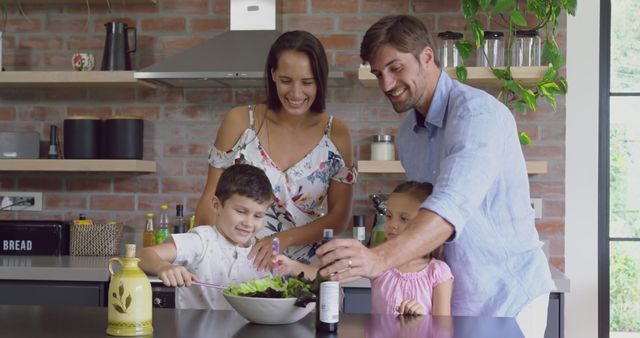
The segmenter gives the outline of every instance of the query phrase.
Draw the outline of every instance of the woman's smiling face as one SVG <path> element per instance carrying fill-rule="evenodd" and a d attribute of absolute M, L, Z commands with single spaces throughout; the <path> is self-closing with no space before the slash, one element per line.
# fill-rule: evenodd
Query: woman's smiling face
<path fill-rule="evenodd" d="M 278 96 L 282 104 L 282 108 L 291 114 L 297 115 L 301 115 L 308 112 L 316 97 L 317 89 L 317 84 L 314 77 L 309 57 L 303 53 L 291 50 L 286 50 L 279 55 L 277 68 L 271 70 L 273 81 L 275 82 Z"/>

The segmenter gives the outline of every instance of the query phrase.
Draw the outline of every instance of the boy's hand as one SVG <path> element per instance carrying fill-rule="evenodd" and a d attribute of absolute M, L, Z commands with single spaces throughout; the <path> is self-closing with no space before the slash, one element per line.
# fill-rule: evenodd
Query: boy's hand
<path fill-rule="evenodd" d="M 277 269 L 278 273 L 281 275 L 297 275 L 300 273 L 299 262 L 293 260 L 282 254 L 278 254 L 274 252 L 273 254 L 272 265 L 273 269 Z"/>
<path fill-rule="evenodd" d="M 188 271 L 184 266 L 170 264 L 165 266 L 161 268 L 157 275 L 161 279 L 165 286 L 172 287 L 176 287 L 191 286 L 191 282 L 194 280 L 198 280 L 197 276 Z"/>
<path fill-rule="evenodd" d="M 424 306 L 416 300 L 403 300 L 401 304 L 395 309 L 401 315 L 409 315 L 413 316 L 418 315 L 425 315 L 426 313 Z"/>

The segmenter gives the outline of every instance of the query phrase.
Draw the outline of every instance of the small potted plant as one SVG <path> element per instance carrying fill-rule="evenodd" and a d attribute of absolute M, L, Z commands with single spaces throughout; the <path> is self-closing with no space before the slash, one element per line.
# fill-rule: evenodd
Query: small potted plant
<path fill-rule="evenodd" d="M 485 26 L 481 23 L 486 19 L 490 27 L 502 27 L 506 32 L 506 68 L 491 68 L 493 75 L 502 81 L 500 96 L 506 104 L 511 105 L 517 110 L 525 114 L 528 110 L 535 111 L 537 107 L 537 100 L 544 97 L 555 110 L 556 106 L 555 95 L 564 94 L 568 91 L 568 84 L 565 78 L 560 75 L 560 70 L 564 65 L 565 60 L 559 49 L 555 39 L 558 26 L 558 18 L 562 12 L 575 15 L 578 0 L 462 0 L 462 11 L 466 22 L 465 29 L 466 39 L 456 42 L 456 47 L 463 59 L 468 59 L 476 48 L 483 49 Z M 548 69 L 542 78 L 532 87 L 528 87 L 513 78 L 511 70 L 512 61 L 510 51 L 513 45 L 516 30 L 543 30 L 545 33 L 542 51 L 542 62 L 548 64 Z M 455 68 L 457 77 L 464 82 L 467 74 L 465 66 L 460 66 Z M 522 144 L 530 144 L 530 139 L 526 133 L 520 132 L 520 140 Z"/>

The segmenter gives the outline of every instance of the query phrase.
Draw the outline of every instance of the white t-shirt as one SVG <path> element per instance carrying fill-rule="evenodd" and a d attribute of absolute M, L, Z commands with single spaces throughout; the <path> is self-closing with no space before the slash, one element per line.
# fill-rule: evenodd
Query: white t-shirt
<path fill-rule="evenodd" d="M 199 280 L 204 282 L 222 285 L 236 284 L 263 277 L 270 273 L 257 271 L 247 257 L 251 247 L 246 248 L 237 246 L 231 243 L 219 233 L 215 226 L 198 226 L 183 234 L 173 234 L 172 238 L 176 246 L 176 258 L 172 264 L 185 266 L 191 272 L 198 276 Z M 222 294 L 222 290 L 214 288 L 193 285 L 189 287 L 183 287 L 177 288 L 175 301 L 177 309 L 218 309 L 227 310 L 232 309 Z"/>

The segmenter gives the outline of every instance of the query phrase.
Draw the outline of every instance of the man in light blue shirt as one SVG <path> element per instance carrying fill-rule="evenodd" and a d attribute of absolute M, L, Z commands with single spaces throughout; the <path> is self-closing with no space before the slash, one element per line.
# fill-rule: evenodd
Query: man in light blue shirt
<path fill-rule="evenodd" d="M 396 238 L 372 249 L 368 249 L 351 240 L 336 240 L 318 249 L 323 264 L 334 262 L 321 273 L 327 274 L 349 268 L 337 275 L 338 280 L 356 276 L 375 277 L 385 270 L 427 253 L 445 242 L 445 258 L 454 275 L 452 314 L 519 317 L 530 304 L 536 304 L 533 317 L 544 319 L 532 335 L 541 337 L 544 333 L 549 292 L 554 288 L 549 269 L 534 223 L 534 212 L 530 205 L 528 177 L 514 119 L 508 108 L 487 93 L 453 80 L 441 70 L 428 31 L 418 19 L 408 16 L 389 16 L 380 20 L 367 31 L 361 46 L 361 58 L 371 66 L 371 71 L 378 79 L 379 86 L 397 111 L 408 113 L 399 130 L 397 140 L 399 156 L 409 180 L 431 182 L 434 186 L 433 194 L 421 205 L 421 210 L 408 229 Z M 522 329 L 526 331 L 518 317 Z"/>

